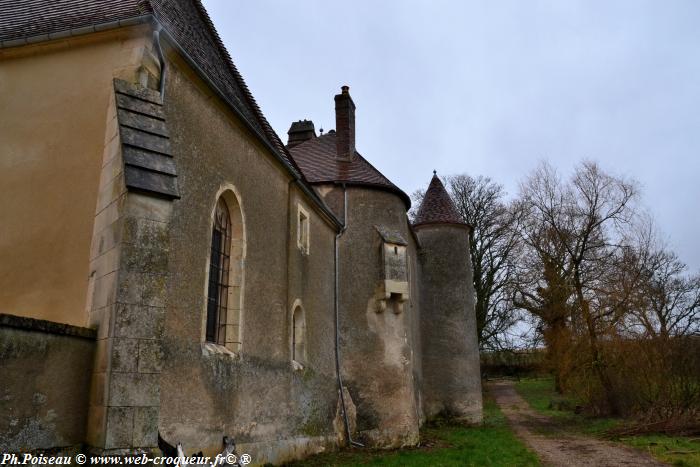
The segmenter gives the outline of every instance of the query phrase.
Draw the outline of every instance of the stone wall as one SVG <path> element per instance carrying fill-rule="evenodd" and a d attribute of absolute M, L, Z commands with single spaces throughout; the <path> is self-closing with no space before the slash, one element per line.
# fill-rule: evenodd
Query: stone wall
<path fill-rule="evenodd" d="M 85 437 L 89 389 L 95 342 L 95 332 L 89 329 L 0 313 L 0 402 L 0 452 L 21 452 L 57 449 L 68 452 L 80 449 Z"/>
<path fill-rule="evenodd" d="M 334 227 L 321 217 L 305 194 L 296 188 L 291 176 L 225 105 L 174 55 L 168 56 L 172 61 L 166 89 L 165 111 L 176 161 L 181 199 L 174 201 L 170 227 L 169 268 L 163 338 L 163 370 L 161 375 L 159 428 L 164 440 L 183 443 L 186 450 L 219 452 L 224 434 L 235 438 L 240 452 L 249 452 L 257 462 L 281 462 L 337 445 L 336 419 L 338 394 L 334 372 L 333 269 Z M 241 211 L 241 224 L 232 228 L 242 228 L 244 247 L 241 276 L 241 350 L 232 352 L 214 344 L 204 343 L 208 267 L 214 206 L 222 192 L 234 196 Z M 291 358 L 292 311 L 298 302 L 303 306 L 306 322 L 306 359 L 303 368 L 295 368 Z M 299 204 L 309 213 L 310 246 L 308 255 L 298 249 L 296 224 Z"/>

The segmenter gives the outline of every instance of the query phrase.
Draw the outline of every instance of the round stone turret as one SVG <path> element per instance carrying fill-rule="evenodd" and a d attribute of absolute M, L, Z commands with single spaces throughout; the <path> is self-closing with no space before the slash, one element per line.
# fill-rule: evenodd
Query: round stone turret
<path fill-rule="evenodd" d="M 462 219 L 439 178 L 434 174 L 413 226 L 420 244 L 421 281 L 420 296 L 420 316 L 423 380 L 423 408 L 427 418 L 443 413 L 477 423 L 482 417 L 482 403 L 479 358 L 475 312 L 475 294 L 473 284 L 473 272 L 469 253 L 470 227 Z"/>

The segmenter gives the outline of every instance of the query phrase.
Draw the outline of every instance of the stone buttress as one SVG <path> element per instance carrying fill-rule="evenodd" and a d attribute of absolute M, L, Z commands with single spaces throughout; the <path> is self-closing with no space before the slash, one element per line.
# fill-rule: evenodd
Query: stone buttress
<path fill-rule="evenodd" d="M 114 92 L 110 101 L 104 157 L 93 237 L 88 307 L 89 326 L 98 328 L 96 357 L 92 378 L 90 404 L 88 415 L 87 445 L 96 452 L 132 453 L 138 449 L 150 450 L 157 447 L 158 423 L 160 400 L 161 342 L 165 312 L 170 220 L 173 200 L 179 198 L 176 174 L 160 94 L 145 87 L 114 79 Z"/>

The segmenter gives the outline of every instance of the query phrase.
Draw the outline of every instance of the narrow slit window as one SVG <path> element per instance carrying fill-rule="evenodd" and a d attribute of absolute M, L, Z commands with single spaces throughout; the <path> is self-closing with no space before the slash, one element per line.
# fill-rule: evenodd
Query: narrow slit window
<path fill-rule="evenodd" d="M 222 345 L 226 343 L 225 331 L 226 331 L 229 283 L 231 240 L 231 221 L 228 207 L 224 199 L 220 198 L 217 203 L 212 231 L 207 307 L 206 334 L 206 341 Z"/>
<path fill-rule="evenodd" d="M 292 360 L 302 365 L 305 364 L 305 318 L 303 309 L 301 306 L 297 306 L 293 311 L 292 334 Z"/>
<path fill-rule="evenodd" d="M 303 253 L 308 254 L 309 252 L 309 215 L 304 209 L 299 206 L 298 212 L 297 235 L 298 247 Z"/>

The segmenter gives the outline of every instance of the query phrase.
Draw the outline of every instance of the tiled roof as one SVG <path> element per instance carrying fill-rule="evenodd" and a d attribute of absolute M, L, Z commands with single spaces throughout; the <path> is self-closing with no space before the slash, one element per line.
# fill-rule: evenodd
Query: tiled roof
<path fill-rule="evenodd" d="M 73 29 L 82 28 L 152 14 L 198 66 L 211 80 L 257 132 L 273 147 L 295 175 L 299 175 L 298 169 L 281 141 L 265 118 L 230 57 L 200 0 L 0 0 L 0 39 L 5 46 L 7 42 L 33 36 L 50 35 Z"/>
<path fill-rule="evenodd" d="M 329 133 L 308 140 L 289 149 L 292 156 L 297 165 L 301 170 L 306 180 L 311 183 L 345 183 L 351 185 L 362 185 L 382 189 L 393 192 L 399 195 L 407 206 L 410 207 L 410 198 L 357 152 L 351 162 L 337 159 L 336 138 L 336 132 L 330 131 Z"/>
<path fill-rule="evenodd" d="M 30 37 L 43 35 L 100 24 L 123 20 L 134 17 L 152 13 L 151 6 L 147 0 L 57 0 L 53 1 L 41 0 L 0 0 L 0 41 L 9 41 L 26 37 Z"/>
<path fill-rule="evenodd" d="M 461 218 L 450 196 L 447 192 L 444 186 L 436 174 L 434 174 L 420 206 L 417 215 L 413 224 L 415 226 L 426 224 L 436 224 L 441 223 L 466 225 Z"/>

